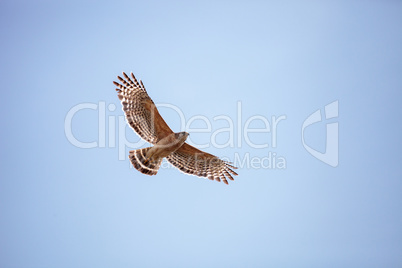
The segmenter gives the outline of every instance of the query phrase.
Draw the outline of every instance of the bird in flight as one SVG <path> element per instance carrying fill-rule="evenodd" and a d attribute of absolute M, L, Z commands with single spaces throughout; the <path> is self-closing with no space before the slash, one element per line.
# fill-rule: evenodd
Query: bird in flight
<path fill-rule="evenodd" d="M 200 150 L 190 145 L 185 142 L 189 134 L 185 132 L 174 133 L 169 127 L 159 113 L 154 103 L 147 93 L 142 81 L 138 82 L 132 72 L 130 76 L 123 72 L 124 78 L 117 76 L 119 82 L 114 81 L 118 97 L 121 101 L 127 122 L 140 137 L 155 146 L 129 151 L 129 157 L 132 164 L 138 171 L 148 175 L 156 175 L 163 159 L 166 158 L 169 163 L 184 173 L 201 177 L 205 177 L 211 180 L 222 181 L 226 184 L 229 184 L 227 179 L 234 180 L 232 175 L 239 175 L 232 170 L 237 168 L 230 163 L 222 160 L 215 156 Z"/>

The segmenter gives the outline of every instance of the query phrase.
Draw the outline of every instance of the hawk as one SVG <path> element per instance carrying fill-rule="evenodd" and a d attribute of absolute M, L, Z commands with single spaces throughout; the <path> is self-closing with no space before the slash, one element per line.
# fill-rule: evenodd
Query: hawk
<path fill-rule="evenodd" d="M 155 146 L 129 151 L 129 157 L 132 164 L 138 171 L 148 175 L 156 175 L 163 159 L 166 158 L 169 163 L 184 173 L 201 177 L 206 177 L 211 180 L 222 181 L 228 185 L 228 179 L 233 180 L 232 175 L 239 175 L 232 170 L 237 168 L 230 163 L 222 160 L 211 154 L 202 151 L 190 145 L 185 142 L 189 134 L 185 132 L 174 133 L 169 127 L 159 113 L 154 103 L 147 93 L 142 81 L 138 82 L 132 72 L 130 78 L 127 74 L 123 72 L 124 78 L 117 76 L 120 83 L 114 81 L 119 98 L 128 123 L 140 137 Z"/>

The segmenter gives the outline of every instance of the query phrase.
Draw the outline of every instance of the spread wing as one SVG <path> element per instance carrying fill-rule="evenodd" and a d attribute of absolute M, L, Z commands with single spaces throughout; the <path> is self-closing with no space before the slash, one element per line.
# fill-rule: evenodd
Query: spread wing
<path fill-rule="evenodd" d="M 231 169 L 238 169 L 233 166 L 228 162 L 222 160 L 215 156 L 202 151 L 186 143 L 184 143 L 179 149 L 170 155 L 166 157 L 168 162 L 185 173 L 201 177 L 206 177 L 211 180 L 222 181 L 226 184 L 228 184 L 227 178 L 234 180 L 231 174 L 239 175 Z"/>
<path fill-rule="evenodd" d="M 117 77 L 121 83 L 113 82 L 117 87 L 116 90 L 118 92 L 118 96 L 121 101 L 127 122 L 141 138 L 150 143 L 155 144 L 160 140 L 173 132 L 166 123 L 159 113 L 153 101 L 148 95 L 146 90 L 141 80 L 138 82 L 132 72 L 131 75 L 131 79 L 127 74 L 123 72 L 124 79 L 119 76 Z"/>

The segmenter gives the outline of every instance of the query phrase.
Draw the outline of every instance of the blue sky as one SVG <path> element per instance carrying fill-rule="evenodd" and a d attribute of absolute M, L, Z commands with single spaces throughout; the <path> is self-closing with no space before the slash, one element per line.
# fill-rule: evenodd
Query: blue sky
<path fill-rule="evenodd" d="M 2 60 L 0 76 L 3 89 L 0 108 L 2 115 L 0 201 L 0 267 L 360 267 L 401 267 L 402 237 L 400 139 L 402 51 L 402 4 L 396 1 L 312 2 L 215 1 L 189 2 L 180 1 L 143 3 L 134 1 L 106 3 L 74 1 L 1 1 L 0 6 Z M 228 185 L 186 175 L 166 166 L 156 176 L 148 177 L 131 168 L 127 157 L 130 144 L 139 144 L 139 138 L 123 121 L 123 113 L 112 82 L 123 71 L 132 72 L 144 82 L 149 94 L 160 107 L 160 112 L 174 131 L 189 131 L 192 144 L 207 145 L 203 150 L 234 161 L 240 160 L 237 179 Z M 328 145 L 338 143 L 335 154 L 339 162 L 334 167 L 316 158 L 304 148 L 301 135 L 303 122 L 319 109 L 322 120 L 305 128 L 303 141 L 314 150 L 324 153 Z M 326 119 L 325 106 L 337 101 L 338 116 Z M 66 135 L 69 130 L 76 140 L 94 148 L 79 148 Z M 257 166 L 262 161 L 282 161 L 285 165 Z M 282 117 L 273 134 L 273 119 Z M 263 130 L 245 135 L 244 128 Z M 78 107 L 86 108 L 77 111 L 67 120 L 69 113 Z M 329 124 L 337 127 L 337 132 L 327 131 Z M 221 130 L 229 127 L 231 119 L 233 132 Z M 264 149 L 250 144 L 267 145 Z M 185 116 L 182 120 L 176 108 Z"/>

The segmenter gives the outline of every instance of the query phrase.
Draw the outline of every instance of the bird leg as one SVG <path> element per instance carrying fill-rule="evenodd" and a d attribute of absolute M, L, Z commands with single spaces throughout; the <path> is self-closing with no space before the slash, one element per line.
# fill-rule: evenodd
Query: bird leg
<path fill-rule="evenodd" d="M 144 162 L 145 166 L 146 165 L 150 162 L 152 158 L 155 153 L 155 151 L 152 151 L 152 153 L 150 149 L 151 154 L 148 156 L 146 156 L 146 158 Z"/>

